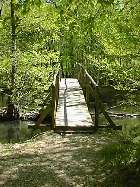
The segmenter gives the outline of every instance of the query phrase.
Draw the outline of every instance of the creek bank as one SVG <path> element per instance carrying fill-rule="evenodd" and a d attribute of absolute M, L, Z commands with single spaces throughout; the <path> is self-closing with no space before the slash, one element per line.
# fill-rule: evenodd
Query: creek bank
<path fill-rule="evenodd" d="M 108 112 L 110 116 L 110 117 L 121 118 L 136 118 L 140 117 L 140 114 L 136 114 L 122 113 L 117 113 L 108 111 Z"/>
<path fill-rule="evenodd" d="M 126 119 L 133 118 L 140 118 L 140 114 L 136 114 L 124 113 L 120 113 L 116 112 L 118 113 L 115 112 L 107 111 L 110 117 L 117 118 L 115 119 L 119 119 L 128 118 Z M 90 112 L 91 116 L 94 116 L 96 114 L 94 112 Z"/>
<path fill-rule="evenodd" d="M 28 121 L 37 121 L 40 115 L 40 113 L 35 111 L 31 111 L 29 112 L 23 113 L 19 113 L 19 120 Z M 112 117 L 117 119 L 130 118 L 140 118 L 140 114 L 133 114 L 127 113 L 117 112 L 107 111 L 111 118 Z M 7 121 L 8 119 L 6 115 L 5 108 L 5 107 L 1 109 L 0 110 L 0 121 Z M 48 114 L 45 119 L 44 122 L 45 124 L 46 122 L 51 123 L 52 119 L 50 115 L 51 114 Z M 90 113 L 92 117 L 93 115 L 94 117 L 95 113 L 91 111 Z M 9 119 L 12 120 L 14 119 Z M 17 120 L 16 118 L 15 120 Z"/>
<path fill-rule="evenodd" d="M 18 119 L 20 120 L 27 121 L 37 121 L 40 115 L 40 112 L 32 111 L 28 112 L 24 112 L 26 113 L 20 112 L 19 115 Z M 9 120 L 8 115 L 7 117 L 6 111 L 7 107 L 3 107 L 1 108 L 0 109 L 0 121 L 5 121 Z M 45 119 L 44 122 L 45 124 L 46 122 L 50 123 L 51 121 L 52 120 L 50 115 L 48 114 Z M 12 120 L 18 120 L 16 119 L 9 119 Z"/>

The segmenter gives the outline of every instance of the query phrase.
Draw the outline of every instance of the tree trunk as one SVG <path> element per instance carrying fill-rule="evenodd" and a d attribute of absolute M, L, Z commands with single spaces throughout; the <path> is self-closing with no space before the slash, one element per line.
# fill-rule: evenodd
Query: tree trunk
<path fill-rule="evenodd" d="M 11 62 L 12 66 L 11 73 L 11 86 L 12 94 L 13 94 L 15 87 L 15 81 L 16 65 L 16 24 L 15 13 L 14 0 L 11 0 Z"/>
<path fill-rule="evenodd" d="M 0 16 L 2 16 L 2 12 L 3 0 L 0 0 Z"/>
<path fill-rule="evenodd" d="M 15 90 L 15 80 L 16 66 L 16 62 L 17 64 L 16 59 L 16 26 L 15 9 L 14 0 L 11 0 L 11 87 L 10 85 L 11 94 L 8 99 L 7 113 L 7 117 L 9 120 L 12 119 L 17 119 L 19 116 L 18 111 L 15 107 L 13 101 L 13 97 Z"/>

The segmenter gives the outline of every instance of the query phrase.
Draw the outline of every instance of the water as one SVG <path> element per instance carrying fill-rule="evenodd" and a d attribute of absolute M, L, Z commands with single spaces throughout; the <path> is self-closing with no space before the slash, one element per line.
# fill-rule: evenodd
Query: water
<path fill-rule="evenodd" d="M 131 128 L 131 130 L 135 128 L 139 128 L 138 127 L 140 128 L 140 117 L 138 116 L 139 117 L 127 118 L 122 118 L 124 117 L 119 118 L 115 117 L 111 117 L 111 118 L 116 125 L 118 126 L 122 126 L 123 131 L 127 130 L 126 131 L 129 129 L 130 130 Z M 105 126 L 110 124 L 108 122 L 103 115 L 100 115 L 99 120 L 99 125 L 102 125 Z"/>
<path fill-rule="evenodd" d="M 31 138 L 34 134 L 33 130 L 28 128 L 28 125 L 34 125 L 34 122 L 30 121 L 22 121 L 18 120 L 16 121 L 8 121 L 0 122 L 0 143 L 12 143 L 21 142 Z M 7 96 L 3 94 L 0 94 L 0 108 L 2 108 L 6 106 L 7 100 Z"/>
<path fill-rule="evenodd" d="M 12 143 L 21 142 L 31 138 L 33 135 L 33 130 L 28 128 L 29 123 L 31 125 L 35 124 L 33 123 L 35 122 L 27 121 L 8 121 L 4 122 L 0 122 L 0 142 L 3 143 Z"/>
<path fill-rule="evenodd" d="M 112 108 L 110 111 L 116 113 L 120 113 L 118 112 L 122 113 L 135 114 L 140 114 L 140 110 L 139 109 L 140 105 L 139 104 L 130 106 L 130 105 L 125 104 L 123 105 L 117 106 Z"/>
<path fill-rule="evenodd" d="M 26 140 L 28 140 L 36 134 L 40 130 L 34 130 L 30 128 L 28 128 L 28 125 L 34 125 L 34 122 L 30 121 L 8 121 L 6 122 L 0 122 L 0 142 L 3 143 L 11 143 L 22 142 Z M 122 127 L 123 132 L 128 133 L 126 134 L 132 133 L 132 129 L 140 129 L 140 117 L 136 117 L 138 118 L 122 118 L 120 119 L 112 118 L 116 125 L 122 125 L 123 129 Z M 103 125 L 107 124 L 107 122 L 103 116 L 101 116 L 99 122 L 100 126 L 101 124 Z"/>
<path fill-rule="evenodd" d="M 29 130 L 28 125 L 35 125 L 35 123 L 31 121 L 24 121 L 18 120 L 16 121 L 8 121 L 0 122 L 0 143 L 11 143 L 22 142 L 29 139 L 35 135 L 39 130 L 34 130 L 30 128 Z M 0 108 L 2 108 L 6 106 L 7 100 L 7 96 L 0 94 Z"/>
<path fill-rule="evenodd" d="M 21 121 L 17 120 L 19 121 L 14 121 L 0 122 L 0 142 L 3 143 L 11 143 L 22 142 L 29 139 L 35 135 L 39 130 L 28 129 L 28 125 L 34 125 L 34 122 L 30 121 Z M 136 117 L 134 115 L 134 118 L 119 118 L 112 117 L 112 118 L 116 125 L 122 125 L 123 128 L 122 128 L 126 133 L 130 133 L 132 129 L 140 129 L 140 116 Z M 134 106 L 130 106 L 124 105 L 126 106 L 116 107 L 112 108 L 110 111 L 114 113 L 135 113 L 140 114 L 139 111 L 139 107 Z M 102 116 L 104 115 L 100 115 L 99 124 L 102 125 L 106 125 L 107 123 L 106 119 Z M 6 106 L 6 98 L 0 96 L 0 107 Z"/>

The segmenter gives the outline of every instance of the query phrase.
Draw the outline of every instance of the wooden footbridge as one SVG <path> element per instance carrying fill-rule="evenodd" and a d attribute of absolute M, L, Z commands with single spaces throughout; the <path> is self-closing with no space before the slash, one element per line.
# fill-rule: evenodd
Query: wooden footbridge
<path fill-rule="evenodd" d="M 71 78 L 63 78 L 60 83 L 59 96 L 58 104 L 56 113 L 55 122 L 55 131 L 74 131 L 78 130 L 83 132 L 83 130 L 90 130 L 91 132 L 93 125 L 93 123 L 90 115 L 88 109 L 84 96 L 83 91 L 77 79 Z"/>
<path fill-rule="evenodd" d="M 54 80 L 51 86 L 52 102 L 52 123 L 51 127 L 54 131 L 59 133 L 63 132 L 67 133 L 71 132 L 87 132 L 91 133 L 95 131 L 98 127 L 100 127 L 98 119 L 99 119 L 99 110 L 103 113 L 105 117 L 108 121 L 111 127 L 115 129 L 117 127 L 116 126 L 106 111 L 103 103 L 101 100 L 100 94 L 99 87 L 97 84 L 85 69 L 79 64 L 77 64 L 77 65 L 80 70 L 75 72 L 80 72 L 74 77 L 76 78 L 60 78 L 60 75 L 58 71 L 54 76 Z M 86 101 L 88 102 L 89 96 L 89 92 L 92 92 L 90 91 L 94 92 L 95 102 L 94 101 L 95 114 L 94 121 L 93 121 L 89 112 L 88 107 Z M 37 128 L 40 125 L 46 116 L 46 110 L 44 110 L 40 115 L 40 117 L 36 123 Z"/>

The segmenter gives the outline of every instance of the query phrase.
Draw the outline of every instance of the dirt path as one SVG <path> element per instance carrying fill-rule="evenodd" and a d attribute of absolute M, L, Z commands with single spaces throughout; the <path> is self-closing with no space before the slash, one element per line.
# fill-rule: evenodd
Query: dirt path
<path fill-rule="evenodd" d="M 110 166 L 104 165 L 104 160 L 99 157 L 99 152 L 104 146 L 110 142 L 115 141 L 115 133 L 108 132 L 104 133 L 103 132 L 91 135 L 68 135 L 64 137 L 50 132 L 46 132 L 32 139 L 20 144 L 19 143 L 13 144 L 0 144 L 0 187 L 86 187 L 103 186 L 105 179 L 112 173 Z"/>

